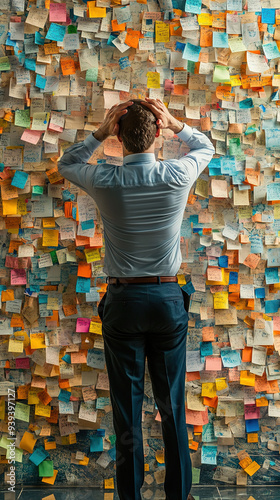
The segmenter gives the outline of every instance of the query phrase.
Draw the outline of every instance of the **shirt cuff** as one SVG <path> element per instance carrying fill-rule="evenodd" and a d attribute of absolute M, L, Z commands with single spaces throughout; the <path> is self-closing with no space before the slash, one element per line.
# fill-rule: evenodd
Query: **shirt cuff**
<path fill-rule="evenodd" d="M 84 144 L 88 149 L 88 150 L 93 152 L 100 144 L 101 146 L 101 142 L 96 139 L 93 135 L 93 133 L 90 133 L 83 142 L 84 142 Z"/>
<path fill-rule="evenodd" d="M 193 129 L 191 127 L 184 123 L 184 127 L 183 128 L 180 132 L 176 134 L 181 140 L 186 141 L 191 137 L 193 133 Z"/>

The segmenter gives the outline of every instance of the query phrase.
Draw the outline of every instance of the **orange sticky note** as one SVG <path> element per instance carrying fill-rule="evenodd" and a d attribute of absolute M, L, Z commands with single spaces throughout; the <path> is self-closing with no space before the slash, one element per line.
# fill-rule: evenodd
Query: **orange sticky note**
<path fill-rule="evenodd" d="M 3 290 L 1 294 L 1 298 L 2 302 L 9 301 L 13 301 L 14 299 L 14 290 L 12 289 L 6 289 L 8 290 Z"/>
<path fill-rule="evenodd" d="M 260 468 L 261 466 L 256 462 L 254 461 L 244 469 L 246 473 L 250 475 L 251 476 L 257 472 Z"/>
<path fill-rule="evenodd" d="M 77 275 L 80 277 L 91 278 L 92 273 L 91 269 L 91 265 L 85 262 L 80 262 L 78 265 L 78 271 Z"/>
<path fill-rule="evenodd" d="M 21 439 L 19 447 L 24 450 L 28 451 L 30 453 L 34 452 L 33 451 L 33 449 L 37 440 L 32 433 L 26 431 Z"/>
<path fill-rule="evenodd" d="M 53 485 L 55 481 L 56 477 L 58 473 L 58 470 L 54 470 L 54 475 L 51 477 L 44 477 L 42 478 L 42 482 L 46 483 L 51 484 Z"/>
<path fill-rule="evenodd" d="M 75 64 L 74 60 L 70 58 L 64 58 L 60 60 L 62 73 L 64 75 L 71 75 L 75 74 L 76 71 Z"/>

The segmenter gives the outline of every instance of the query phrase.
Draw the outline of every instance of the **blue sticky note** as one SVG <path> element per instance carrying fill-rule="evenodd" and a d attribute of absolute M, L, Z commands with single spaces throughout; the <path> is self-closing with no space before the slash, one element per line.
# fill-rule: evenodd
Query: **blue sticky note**
<path fill-rule="evenodd" d="M 182 55 L 182 58 L 185 59 L 190 60 L 188 61 L 198 62 L 199 58 L 200 50 L 201 52 L 201 47 L 199 46 L 194 45 L 188 42 L 187 43 L 185 46 L 184 51 Z"/>
<path fill-rule="evenodd" d="M 108 450 L 107 451 L 113 461 L 116 461 L 116 448 L 114 445 L 114 447 Z"/>
<path fill-rule="evenodd" d="M 249 420 L 245 420 L 246 432 L 248 433 L 253 432 L 257 432 L 261 429 L 259 429 L 259 424 L 258 419 L 247 419 Z"/>
<path fill-rule="evenodd" d="M 273 41 L 266 44 L 263 44 L 263 49 L 264 53 L 268 60 L 280 57 L 280 53 L 277 45 L 275 41 Z"/>
<path fill-rule="evenodd" d="M 221 48 L 225 48 L 229 46 L 228 43 L 228 34 L 224 32 L 213 32 L 213 47 Z"/>
<path fill-rule="evenodd" d="M 94 436 L 90 436 L 90 452 L 99 452 L 103 451 L 103 439 L 101 436 L 95 435 Z"/>
<path fill-rule="evenodd" d="M 31 461 L 37 466 L 50 455 L 44 450 L 44 448 L 40 446 L 40 447 L 35 450 L 29 457 L 30 462 Z"/>
<path fill-rule="evenodd" d="M 1 162 L 0 165 L 0 172 L 3 172 L 4 171 L 4 167 L 5 167 L 4 163 Z"/>
<path fill-rule="evenodd" d="M 204 356 L 212 355 L 213 353 L 213 347 L 212 342 L 200 342 L 200 350 L 201 356 L 206 357 Z"/>
<path fill-rule="evenodd" d="M 229 348 L 222 348 L 221 351 L 221 355 L 223 366 L 226 367 L 232 368 L 240 365 L 241 363 L 241 358 L 240 351 L 228 349 Z"/>
<path fill-rule="evenodd" d="M 275 24 L 275 9 L 269 8 L 262 8 L 261 15 L 261 22 L 264 23 L 271 24 Z"/>
<path fill-rule="evenodd" d="M 238 284 L 238 272 L 236 272 L 230 271 L 229 276 L 229 284 Z"/>
<path fill-rule="evenodd" d="M 181 51 L 182 53 L 184 49 L 186 44 L 176 41 L 176 45 L 175 50 L 177 51 Z"/>
<path fill-rule="evenodd" d="M 69 400 L 70 402 L 71 392 L 61 389 L 58 396 L 58 400 L 60 401 L 69 402 Z"/>
<path fill-rule="evenodd" d="M 223 255 L 218 258 L 219 267 L 223 268 L 227 268 L 228 266 L 228 256 L 224 255 Z"/>
<path fill-rule="evenodd" d="M 12 180 L 11 185 L 16 187 L 22 189 L 25 187 L 28 177 L 28 173 L 26 172 L 17 170 L 14 175 Z"/>
<path fill-rule="evenodd" d="M 51 23 L 49 29 L 47 33 L 46 38 L 47 39 L 54 41 L 62 42 L 64 38 L 66 30 L 66 26 L 62 26 L 58 24 L 54 23 Z"/>
<path fill-rule="evenodd" d="M 276 201 L 280 200 L 280 184 L 279 182 L 277 183 L 272 183 L 267 185 L 267 201 Z"/>
<path fill-rule="evenodd" d="M 258 298 L 265 298 L 265 288 L 263 287 L 261 288 L 255 288 L 255 297 Z"/>
<path fill-rule="evenodd" d="M 36 86 L 42 89 L 44 89 L 45 88 L 47 79 L 38 74 L 36 74 L 36 78 L 35 85 Z"/>
<path fill-rule="evenodd" d="M 90 292 L 90 278 L 78 277 L 77 276 L 76 289 L 76 293 L 86 293 Z"/>
<path fill-rule="evenodd" d="M 268 314 L 273 313 L 277 313 L 280 305 L 280 300 L 278 299 L 276 300 L 266 300 L 265 303 L 265 313 Z"/>

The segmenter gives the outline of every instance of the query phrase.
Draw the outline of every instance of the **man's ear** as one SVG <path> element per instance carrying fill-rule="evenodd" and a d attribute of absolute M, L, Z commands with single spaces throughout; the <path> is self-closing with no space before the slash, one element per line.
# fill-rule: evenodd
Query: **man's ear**
<path fill-rule="evenodd" d="M 155 137 L 158 137 L 160 132 L 160 130 L 158 127 L 155 135 Z"/>
<path fill-rule="evenodd" d="M 122 143 L 123 142 L 119 134 L 117 134 L 117 137 L 120 143 Z"/>

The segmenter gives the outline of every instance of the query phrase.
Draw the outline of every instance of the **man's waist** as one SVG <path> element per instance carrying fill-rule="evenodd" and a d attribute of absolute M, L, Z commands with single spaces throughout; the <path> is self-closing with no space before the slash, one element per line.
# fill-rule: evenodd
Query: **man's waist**
<path fill-rule="evenodd" d="M 114 284 L 123 283 L 128 284 L 139 283 L 137 284 L 144 283 L 164 283 L 173 282 L 177 283 L 179 281 L 178 280 L 177 276 L 150 276 L 128 277 L 114 277 L 108 276 L 106 279 L 106 283 L 110 284 Z"/>

